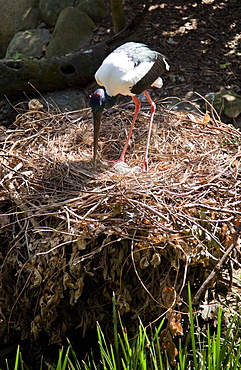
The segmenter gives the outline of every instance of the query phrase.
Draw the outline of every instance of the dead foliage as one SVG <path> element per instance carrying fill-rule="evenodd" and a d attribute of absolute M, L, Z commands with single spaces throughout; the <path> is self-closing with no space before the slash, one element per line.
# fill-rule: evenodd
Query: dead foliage
<path fill-rule="evenodd" d="M 159 104 L 152 135 L 149 157 L 149 173 L 143 173 L 137 170 L 142 163 L 144 153 L 149 112 L 143 110 L 135 127 L 126 158 L 129 169 L 123 173 L 111 163 L 107 163 L 103 159 L 116 159 L 120 153 L 132 118 L 133 108 L 115 107 L 104 115 L 100 134 L 99 161 L 95 169 L 92 163 L 92 121 L 89 109 L 74 113 L 45 110 L 37 101 L 30 101 L 28 111 L 20 113 L 9 130 L 2 127 L 0 135 L 1 143 L 0 233 L 1 243 L 1 337 L 5 338 L 20 330 L 22 339 L 32 336 L 37 340 L 42 332 L 47 333 L 50 343 L 60 343 L 70 329 L 83 328 L 83 336 L 88 328 L 95 326 L 96 320 L 111 323 L 111 299 L 114 291 L 118 310 L 124 317 L 133 318 L 141 316 L 144 323 L 154 322 L 166 314 L 168 327 L 161 333 L 162 345 L 173 361 L 177 351 L 172 341 L 173 336 L 182 335 L 181 312 L 187 312 L 187 283 L 191 284 L 195 302 L 208 302 L 230 291 L 235 283 L 233 270 L 240 267 L 240 240 L 238 235 L 240 224 L 241 208 L 240 177 L 241 133 L 234 128 L 223 124 L 210 113 L 206 115 L 169 111 Z"/>

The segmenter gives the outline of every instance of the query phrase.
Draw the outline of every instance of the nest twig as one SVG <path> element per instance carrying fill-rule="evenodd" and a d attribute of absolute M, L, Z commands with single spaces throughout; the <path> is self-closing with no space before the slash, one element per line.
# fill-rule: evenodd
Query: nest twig
<path fill-rule="evenodd" d="M 211 291 L 214 299 L 219 293 L 217 283 L 225 281 L 225 274 L 230 273 L 231 265 L 240 269 L 240 253 L 237 242 L 231 254 L 227 255 L 240 224 L 241 209 L 240 180 L 241 135 L 239 131 L 205 115 L 167 110 L 158 105 L 151 141 L 149 156 L 149 173 L 130 171 L 122 174 L 104 160 L 118 158 L 126 137 L 133 111 L 129 109 L 114 108 L 104 114 L 100 135 L 99 158 L 96 169 L 92 163 L 93 130 L 89 108 L 78 112 L 52 112 L 35 107 L 19 115 L 13 125 L 1 132 L 0 166 L 1 176 L 1 208 L 0 223 L 3 249 L 1 271 L 1 299 L 5 301 L 4 312 L 6 323 L 2 330 L 3 336 L 7 328 L 14 330 L 19 323 L 19 315 L 29 321 L 29 330 L 37 338 L 42 329 L 48 334 L 51 342 L 60 342 L 66 331 L 66 326 L 81 327 L 84 331 L 98 319 L 107 319 L 108 304 L 115 289 L 117 306 L 122 314 L 129 312 L 133 318 L 142 313 L 150 322 L 167 310 L 170 312 L 185 299 L 187 283 L 191 283 L 195 295 L 223 255 L 227 258 L 216 276 L 211 276 L 202 293 L 203 298 L 207 289 Z M 125 159 L 130 168 L 142 166 L 149 113 L 143 113 L 139 116 Z M 70 308 L 76 312 L 70 317 L 66 314 Z M 22 312 L 21 307 L 27 303 L 29 310 Z"/>

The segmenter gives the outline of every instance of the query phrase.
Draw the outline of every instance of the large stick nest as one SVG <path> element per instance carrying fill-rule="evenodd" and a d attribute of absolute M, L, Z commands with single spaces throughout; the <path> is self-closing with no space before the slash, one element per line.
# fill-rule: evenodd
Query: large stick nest
<path fill-rule="evenodd" d="M 190 283 L 196 301 L 209 300 L 222 293 L 226 294 L 231 289 L 233 273 L 232 266 L 238 269 L 240 256 L 238 235 L 241 212 L 240 180 L 241 135 L 238 130 L 206 115 L 166 110 L 159 105 L 155 116 L 149 155 L 149 170 L 146 174 L 136 169 L 137 165 L 141 167 L 145 148 L 149 111 L 143 110 L 138 119 L 126 157 L 129 170 L 122 172 L 112 163 L 107 163 L 103 159 L 116 159 L 121 152 L 133 114 L 133 105 L 127 109 L 115 108 L 104 114 L 100 134 L 99 161 L 95 169 L 92 163 L 93 130 L 90 109 L 74 113 L 45 110 L 35 102 L 30 102 L 30 109 L 20 114 L 12 126 L 1 131 L 0 167 L 1 179 L 0 197 L 1 255 L 1 337 L 20 330 L 22 339 L 28 337 L 32 333 L 36 339 L 42 331 L 48 334 L 51 343 L 59 343 L 71 328 L 83 328 L 83 332 L 95 325 L 96 320 L 108 322 L 111 316 L 111 298 L 114 291 L 117 306 L 121 314 L 133 318 L 141 316 L 144 321 L 150 322 L 169 311 L 181 309 L 182 302 L 186 301 L 187 284 Z"/>

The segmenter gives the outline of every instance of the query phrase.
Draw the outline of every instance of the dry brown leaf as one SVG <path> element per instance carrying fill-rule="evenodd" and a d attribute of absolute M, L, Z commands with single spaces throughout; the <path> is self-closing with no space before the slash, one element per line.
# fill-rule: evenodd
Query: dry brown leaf
<path fill-rule="evenodd" d="M 161 347 L 163 351 L 165 351 L 171 364 L 174 365 L 176 364 L 176 360 L 175 359 L 178 354 L 178 351 L 173 341 L 172 336 L 169 330 L 170 329 L 164 329 L 161 333 L 160 335 Z"/>
<path fill-rule="evenodd" d="M 162 289 L 162 300 L 164 304 L 165 307 L 169 308 L 173 306 L 175 304 L 176 294 L 173 288 L 167 287 L 166 287 Z"/>
<path fill-rule="evenodd" d="M 176 312 L 173 310 L 168 310 L 170 311 L 166 314 L 166 318 L 168 319 L 168 326 L 173 337 L 174 336 L 179 335 L 183 335 L 183 328 L 181 322 L 182 317 L 180 312 Z"/>
<path fill-rule="evenodd" d="M 208 113 L 207 112 L 203 118 L 202 122 L 205 126 L 206 125 L 211 121 L 211 119 Z"/>

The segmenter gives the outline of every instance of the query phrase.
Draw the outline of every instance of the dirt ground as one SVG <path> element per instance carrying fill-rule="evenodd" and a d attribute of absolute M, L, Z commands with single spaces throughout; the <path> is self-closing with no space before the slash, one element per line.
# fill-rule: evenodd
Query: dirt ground
<path fill-rule="evenodd" d="M 239 0 L 199 0 L 195 1 L 175 0 L 166 0 L 162 2 L 157 0 L 151 0 L 150 9 L 146 18 L 146 29 L 143 41 L 152 49 L 162 52 L 167 57 L 171 67 L 170 72 L 164 79 L 164 87 L 160 90 L 160 94 L 166 96 L 176 96 L 180 98 L 190 97 L 194 91 L 204 95 L 210 92 L 216 92 L 225 88 L 232 89 L 237 92 L 241 93 L 241 67 L 240 63 L 241 47 L 241 24 L 240 20 L 241 4 Z M 124 9 L 127 20 L 132 19 L 138 11 L 142 9 L 146 2 L 142 1 L 138 3 L 132 0 L 125 0 Z M 105 22 L 96 29 L 96 33 L 112 32 L 111 23 Z"/>
<path fill-rule="evenodd" d="M 241 48 L 241 24 L 240 20 L 241 8 L 241 4 L 239 0 L 200 0 L 194 1 L 174 0 L 166 0 L 162 3 L 154 0 L 147 18 L 147 27 L 144 41 L 153 48 L 161 51 L 168 57 L 171 68 L 170 73 L 166 80 L 164 91 L 168 96 L 189 97 L 191 92 L 195 91 L 203 95 L 209 92 L 216 92 L 222 89 L 232 89 L 237 92 L 241 92 L 241 66 L 240 62 Z"/>

